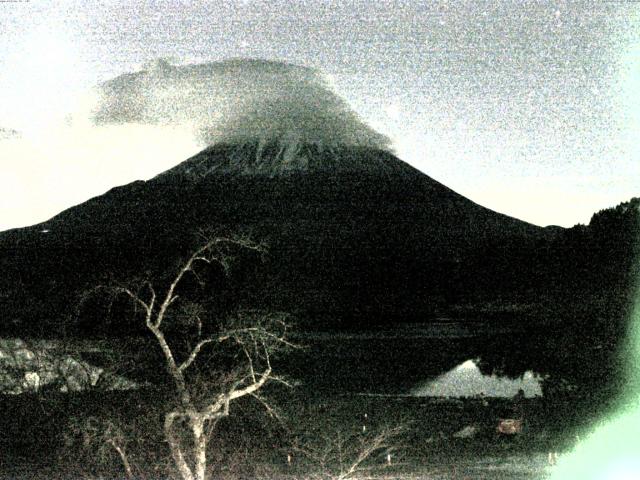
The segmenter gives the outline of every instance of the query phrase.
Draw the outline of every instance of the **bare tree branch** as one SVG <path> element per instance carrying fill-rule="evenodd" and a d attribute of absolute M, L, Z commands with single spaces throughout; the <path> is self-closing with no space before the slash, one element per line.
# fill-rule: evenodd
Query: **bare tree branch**
<path fill-rule="evenodd" d="M 282 423 L 283 422 L 283 418 L 281 414 L 261 396 L 257 393 L 249 394 L 260 403 L 264 407 L 268 414 L 277 420 Z"/>
<path fill-rule="evenodd" d="M 178 368 L 179 371 L 182 372 L 188 368 L 196 359 L 202 348 L 206 345 L 217 341 L 218 339 L 208 338 L 198 342 L 192 350 L 187 358 L 182 362 Z"/>

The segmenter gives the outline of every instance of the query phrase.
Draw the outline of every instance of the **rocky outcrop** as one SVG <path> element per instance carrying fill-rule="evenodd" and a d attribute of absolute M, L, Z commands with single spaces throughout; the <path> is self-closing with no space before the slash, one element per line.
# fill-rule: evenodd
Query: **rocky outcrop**
<path fill-rule="evenodd" d="M 15 395 L 46 390 L 52 390 L 64 392 L 78 392 L 92 389 L 105 391 L 112 390 L 138 389 L 140 385 L 121 376 L 106 371 L 102 368 L 91 365 L 79 358 L 79 352 L 72 353 L 62 347 L 59 342 L 42 340 L 30 342 L 19 339 L 0 339 L 0 394 L 11 394 Z"/>

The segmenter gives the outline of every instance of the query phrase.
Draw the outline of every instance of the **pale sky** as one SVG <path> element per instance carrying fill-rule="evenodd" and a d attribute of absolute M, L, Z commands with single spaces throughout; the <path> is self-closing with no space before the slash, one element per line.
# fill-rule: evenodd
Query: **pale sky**
<path fill-rule="evenodd" d="M 345 2 L 311 1 L 174 1 L 33 1 L 0 3 L 0 129 L 0 185 L 0 230 L 36 223 L 119 184 L 150 177 L 195 154 L 201 146 L 185 126 L 129 125 L 95 127 L 89 123 L 69 125 L 67 114 L 83 110 L 86 89 L 124 73 L 137 71 L 159 56 L 178 64 L 218 61 L 239 56 L 284 61 L 318 69 L 329 77 L 332 86 L 369 125 L 391 138 L 398 156 L 444 184 L 482 205 L 539 225 L 587 223 L 593 212 L 640 195 L 640 16 L 640 3 L 631 1 L 367 1 Z"/>

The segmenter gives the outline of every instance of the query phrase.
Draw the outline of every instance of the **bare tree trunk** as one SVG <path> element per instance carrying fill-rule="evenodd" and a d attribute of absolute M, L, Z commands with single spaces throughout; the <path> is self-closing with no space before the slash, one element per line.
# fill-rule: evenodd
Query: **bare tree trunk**
<path fill-rule="evenodd" d="M 192 431 L 194 438 L 194 446 L 195 468 L 196 473 L 195 478 L 197 480 L 205 480 L 207 463 L 206 453 L 207 441 L 207 436 L 204 430 L 204 418 L 201 416 L 194 416 L 191 421 Z"/>
<path fill-rule="evenodd" d="M 166 440 L 169 444 L 172 456 L 175 464 L 183 480 L 194 480 L 194 476 L 192 471 L 183 455 L 179 440 L 174 437 L 173 428 L 174 421 L 177 417 L 176 412 L 170 412 L 166 415 L 164 427 Z"/>

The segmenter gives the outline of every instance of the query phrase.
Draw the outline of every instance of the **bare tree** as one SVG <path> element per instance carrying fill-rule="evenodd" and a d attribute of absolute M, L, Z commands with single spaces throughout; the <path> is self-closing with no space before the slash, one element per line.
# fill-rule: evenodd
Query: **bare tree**
<path fill-rule="evenodd" d="M 168 443 L 175 466 L 183 480 L 204 480 L 207 475 L 207 445 L 212 431 L 219 420 L 229 415 L 230 404 L 241 397 L 252 396 L 270 408 L 259 395 L 259 391 L 270 381 L 287 382 L 273 374 L 271 359 L 276 352 L 294 346 L 288 339 L 288 325 L 286 315 L 279 313 L 266 313 L 258 311 L 244 311 L 211 329 L 203 307 L 199 304 L 180 300 L 180 284 L 190 275 L 203 287 L 203 269 L 216 264 L 227 271 L 232 257 L 228 250 L 232 247 L 252 250 L 259 253 L 265 253 L 265 246 L 241 237 L 216 237 L 206 239 L 177 270 L 162 289 L 146 279 L 135 288 L 128 286 L 105 287 L 112 294 L 126 296 L 134 303 L 144 320 L 145 325 L 162 351 L 165 366 L 176 394 L 176 404 L 164 416 L 164 436 Z M 223 362 L 216 364 L 216 349 L 224 350 L 231 347 L 236 351 L 235 363 L 231 368 Z M 225 375 L 219 375 L 216 385 L 207 384 L 204 389 L 195 369 L 200 359 L 200 372 L 211 376 L 216 372 L 225 371 Z M 178 310 L 192 328 L 177 329 L 171 325 L 172 312 L 177 315 Z M 182 302 L 181 310 L 175 307 Z"/>
<path fill-rule="evenodd" d="M 366 473 L 370 474 L 372 470 L 386 467 L 397 461 L 398 438 L 406 429 L 402 426 L 383 428 L 376 433 L 346 433 L 339 431 L 329 434 L 324 433 L 301 439 L 295 449 L 300 454 L 311 462 L 315 467 L 313 472 L 307 473 L 307 478 L 319 480 L 354 480 Z"/>
<path fill-rule="evenodd" d="M 125 479 L 130 480 L 134 478 L 134 470 L 126 450 L 126 436 L 122 430 L 117 424 L 110 420 L 106 420 L 95 416 L 91 416 L 85 419 L 77 418 L 71 419 L 68 430 L 65 433 L 67 447 L 74 443 L 75 437 L 79 437 L 84 450 L 88 450 L 97 453 L 100 459 L 104 463 L 112 463 L 110 452 L 117 454 L 125 473 Z"/>

